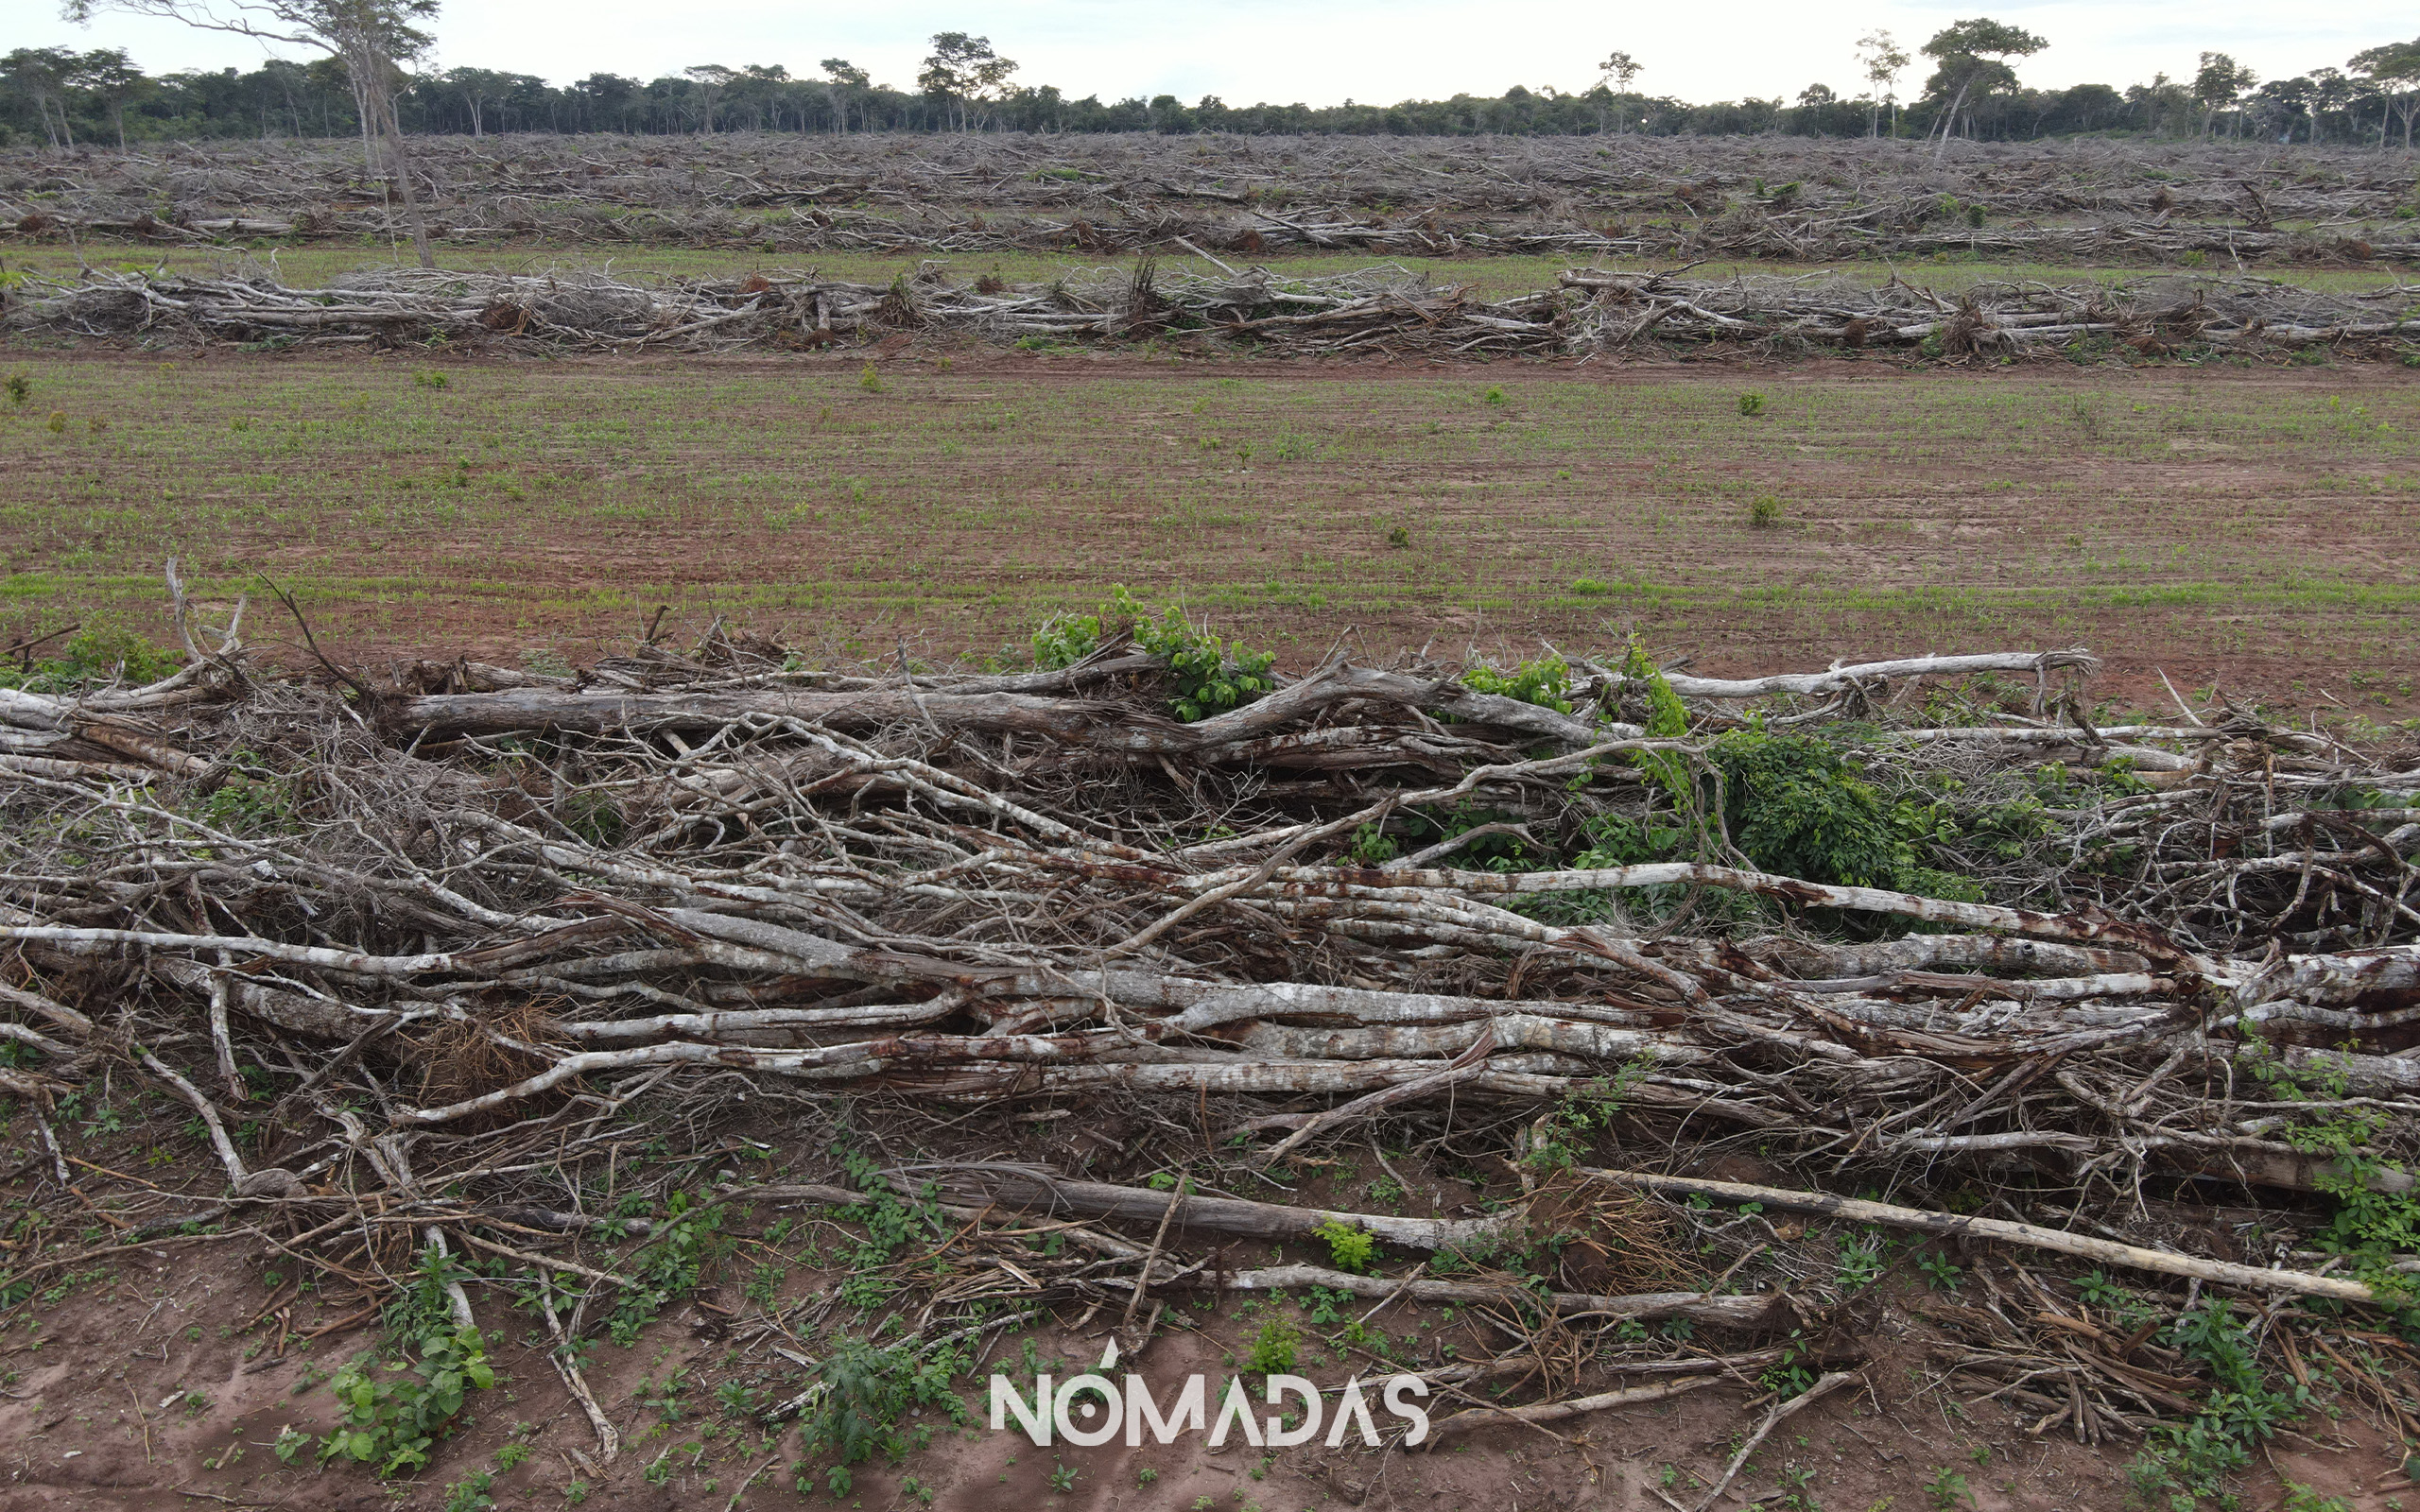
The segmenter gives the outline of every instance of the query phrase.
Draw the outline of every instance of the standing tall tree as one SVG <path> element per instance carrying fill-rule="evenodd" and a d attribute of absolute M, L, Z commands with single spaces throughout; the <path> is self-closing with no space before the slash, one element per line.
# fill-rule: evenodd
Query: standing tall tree
<path fill-rule="evenodd" d="M 2385 94 L 2389 111 L 2402 116 L 2405 150 L 2411 151 L 2414 113 L 2420 113 L 2420 38 L 2411 42 L 2388 44 L 2364 50 L 2352 58 L 2348 62 L 2348 70 L 2368 79 Z M 2385 146 L 2386 132 L 2382 123 L 2381 148 Z"/>
<path fill-rule="evenodd" d="M 69 81 L 100 103 L 112 121 L 122 154 L 129 149 L 124 117 L 129 105 L 156 88 L 149 77 L 132 63 L 125 49 L 100 49 L 84 54 L 77 62 Z"/>
<path fill-rule="evenodd" d="M 385 146 L 389 179 L 399 190 L 421 266 L 433 269 L 435 265 L 395 106 L 404 63 L 424 55 L 434 39 L 419 26 L 436 17 L 441 0 L 65 0 L 60 12 L 68 20 L 87 25 L 95 13 L 116 12 L 175 20 L 196 27 L 317 50 L 342 61 L 359 109 L 368 170 L 378 172 L 373 138 Z"/>
<path fill-rule="evenodd" d="M 972 37 L 962 32 L 943 32 L 931 36 L 932 53 L 925 59 L 917 81 L 921 90 L 955 110 L 959 129 L 968 129 L 970 105 L 994 99 L 1000 86 L 1020 67 L 1015 61 L 998 56 L 986 37 Z"/>
<path fill-rule="evenodd" d="M 700 112 L 700 131 L 705 134 L 714 134 L 717 106 L 722 93 L 735 80 L 740 77 L 735 71 L 724 65 L 709 64 L 686 68 L 682 72 L 699 85 L 702 98 Z"/>
<path fill-rule="evenodd" d="M 0 59 L 0 82 L 32 101 L 50 146 L 60 150 L 75 146 L 62 95 L 80 61 L 77 55 L 63 48 L 19 49 Z M 58 118 L 56 127 L 51 117 L 55 109 Z"/>
<path fill-rule="evenodd" d="M 1616 50 L 1599 66 L 1599 84 L 1612 82 L 1619 93 L 1625 95 L 1632 94 L 1634 80 L 1644 67 L 1625 51 Z M 1622 129 L 1626 133 L 1629 118 L 1626 107 L 1622 118 Z"/>
<path fill-rule="evenodd" d="M 839 134 L 847 134 L 850 105 L 853 99 L 862 99 L 871 89 L 872 83 L 869 72 L 842 59 L 833 58 L 821 60 L 821 65 L 830 80 L 827 89 L 833 100 Z"/>
<path fill-rule="evenodd" d="M 1894 139 L 1897 129 L 1896 81 L 1911 61 L 1910 56 L 1898 46 L 1891 30 L 1878 28 L 1859 39 L 1857 44 L 1858 61 L 1864 77 L 1873 91 L 1869 136 L 1877 138 L 1880 115 L 1886 104 L 1891 109 Z"/>
<path fill-rule="evenodd" d="M 1920 50 L 1940 64 L 1927 88 L 1937 95 L 1956 91 L 1940 121 L 1940 142 L 1934 152 L 1936 163 L 1944 156 L 1957 119 L 1974 87 L 1980 82 L 1988 90 L 2015 83 L 2009 59 L 2031 56 L 2048 47 L 2047 40 L 2023 29 L 1984 17 L 1959 22 L 1934 35 Z"/>
<path fill-rule="evenodd" d="M 2251 69 L 2238 63 L 2228 54 L 2205 51 L 2199 54 L 2199 67 L 2192 87 L 2194 98 L 2204 110 L 2204 136 L 2211 135 L 2217 112 L 2233 105 L 2258 81 Z"/>

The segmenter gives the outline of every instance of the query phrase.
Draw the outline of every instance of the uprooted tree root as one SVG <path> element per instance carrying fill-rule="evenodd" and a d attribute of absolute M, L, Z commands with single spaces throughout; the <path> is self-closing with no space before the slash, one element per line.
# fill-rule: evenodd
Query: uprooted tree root
<path fill-rule="evenodd" d="M 1330 661 L 1204 719 L 1170 716 L 1177 669 L 1115 633 L 1074 665 L 1017 674 L 804 668 L 778 648 L 717 633 L 689 654 L 651 642 L 567 678 L 456 662 L 283 675 L 182 614 L 197 654 L 150 686 L 0 690 L 0 1002 L 10 1061 L 0 1073 L 62 1194 L 78 1190 L 49 1119 L 105 1077 L 145 1077 L 192 1110 L 224 1179 L 113 1191 L 108 1243 L 14 1252 L 0 1286 L 15 1305 L 59 1272 L 143 1242 L 267 1243 L 413 1328 L 411 1350 L 476 1352 L 459 1328 L 506 1291 L 542 1314 L 568 1390 L 588 1400 L 578 1340 L 634 1332 L 700 1280 L 734 1204 L 830 1210 L 856 1235 L 856 1271 L 829 1292 L 763 1311 L 731 1335 L 819 1445 L 836 1393 L 938 1391 L 1015 1324 L 1059 1308 L 1143 1349 L 1169 1307 L 1205 1295 L 1301 1293 L 1326 1307 L 1458 1306 L 1492 1322 L 1493 1358 L 1409 1365 L 1485 1422 L 1537 1422 L 1754 1374 L 1786 1401 L 1858 1364 L 1858 1308 L 1901 1233 L 1942 1237 L 1929 1267 L 1974 1271 L 1978 1304 L 1941 1308 L 1937 1382 L 2017 1405 L 2083 1440 L 2143 1437 L 2177 1485 L 2212 1486 L 2312 1400 L 2305 1360 L 2332 1350 L 2401 1435 L 2420 1069 L 2398 1054 L 2420 1005 L 2420 766 L 2241 708 L 2173 727 L 2095 716 L 2082 651 L 1927 658 L 1739 681 L 1662 675 L 1634 651 L 1512 670 Z M 1398 1204 L 1449 1164 L 1502 1200 L 1425 1211 L 1265 1199 L 1366 1149 Z M 780 1179 L 746 1179 L 752 1107 L 859 1131 L 845 1161 L 785 1151 Z M 708 1197 L 656 1171 L 599 1212 L 595 1180 L 636 1141 L 735 1162 Z M 2273 1248 L 2230 1254 L 2175 1217 L 2218 1191 L 2260 1206 Z M 2210 1404 L 2257 1391 L 2268 1414 L 2250 1427 Z M 897 1318 L 885 1349 L 849 1343 L 876 1313 Z M 1754 1151 L 1764 1181 L 1705 1175 Z"/>

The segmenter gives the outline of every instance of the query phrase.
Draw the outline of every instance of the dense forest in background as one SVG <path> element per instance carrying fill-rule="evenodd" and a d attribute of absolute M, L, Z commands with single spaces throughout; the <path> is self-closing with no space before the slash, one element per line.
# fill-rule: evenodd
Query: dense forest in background
<path fill-rule="evenodd" d="M 1996 60 L 1944 57 L 1910 100 L 1896 98 L 1897 78 L 1913 60 L 1881 33 L 1864 40 L 1859 65 L 1869 87 L 1851 96 L 1814 83 L 1795 96 L 1693 103 L 1631 89 L 1640 66 L 1617 52 L 1596 86 L 1579 94 L 1515 86 L 1502 94 L 1380 104 L 1229 106 L 1219 99 L 1066 97 L 1057 87 L 1011 84 L 1016 64 L 994 54 L 986 39 L 942 33 L 913 89 L 879 84 L 842 59 L 823 60 L 821 77 L 795 77 L 783 65 L 698 66 L 648 81 L 602 73 L 560 87 L 533 75 L 460 67 L 408 76 L 396 94 L 401 128 L 413 134 L 967 131 L 1410 135 L 1758 134 L 1924 137 L 1945 129 L 1979 140 L 2025 140 L 2098 132 L 2409 146 L 2420 96 L 2420 40 L 2365 50 L 2340 68 L 2262 82 L 2223 54 L 2204 53 L 2193 78 L 2047 90 L 2024 87 L 2011 63 L 2043 43 L 2005 27 L 2031 43 Z M 20 49 L 0 59 L 0 145 L 114 145 L 166 139 L 341 136 L 359 130 L 355 94 L 340 61 L 268 61 L 256 69 L 147 75 L 121 50 Z"/>

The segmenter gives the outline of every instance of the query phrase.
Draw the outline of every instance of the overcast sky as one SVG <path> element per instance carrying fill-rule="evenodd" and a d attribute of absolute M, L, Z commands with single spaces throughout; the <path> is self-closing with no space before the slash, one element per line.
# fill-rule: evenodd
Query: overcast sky
<path fill-rule="evenodd" d="M 1000 52 L 1023 64 L 1018 82 L 1059 84 L 1070 96 L 1173 94 L 1189 102 L 1214 93 L 1232 104 L 1301 101 L 1318 105 L 1500 93 L 1513 84 L 1580 91 L 1596 81 L 1598 60 L 1620 47 L 1645 65 L 1637 88 L 1693 100 L 1794 94 L 1812 81 L 1857 94 L 1856 38 L 1876 26 L 1893 28 L 1908 52 L 1947 22 L 1978 12 L 1982 0 L 1815 7 L 1790 0 L 1737 0 L 1652 9 L 1550 0 L 1197 0 L 1167 6 L 1130 0 L 988 0 L 984 3 L 798 4 L 758 0 L 450 0 L 437 26 L 436 63 L 532 72 L 560 84 L 599 70 L 650 78 L 699 63 L 779 63 L 804 77 L 825 57 L 848 58 L 886 83 L 909 86 L 929 33 L 946 28 L 988 34 Z M 1992 0 L 1987 13 L 2047 36 L 2052 46 L 2020 66 L 2026 81 L 2049 88 L 2094 80 L 2123 86 L 2163 72 L 2189 78 L 2201 50 L 2227 51 L 2266 78 L 2342 63 L 2353 51 L 2420 31 L 2412 6 L 2359 0 L 2320 9 L 2248 0 Z M 254 65 L 266 51 L 255 43 L 193 31 L 169 22 L 112 17 L 81 28 L 56 20 L 55 0 L 7 0 L 0 50 L 25 45 L 124 46 L 147 72 Z M 1922 82 L 1921 66 L 1902 85 L 1903 95 Z"/>

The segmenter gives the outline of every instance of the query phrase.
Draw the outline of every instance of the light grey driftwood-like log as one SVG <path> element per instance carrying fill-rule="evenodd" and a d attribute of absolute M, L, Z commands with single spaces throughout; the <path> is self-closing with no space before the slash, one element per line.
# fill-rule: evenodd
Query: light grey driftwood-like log
<path fill-rule="evenodd" d="M 2087 652 L 2076 649 L 2028 653 L 1996 653 L 1912 658 L 1837 666 L 1820 673 L 1773 675 L 1745 679 L 1723 679 L 1667 673 L 1666 681 L 1683 697 L 1748 698 L 1780 694 L 1819 695 L 1840 691 L 1863 682 L 1927 676 L 1968 676 L 1983 672 L 2043 673 L 2073 667 L 2088 673 L 2098 668 L 2100 661 Z"/>
<path fill-rule="evenodd" d="M 2082 1257 L 2089 1260 L 2227 1285 L 2366 1303 L 2378 1300 L 2368 1285 L 2348 1279 L 2206 1260 L 2028 1224 L 1909 1208 L 1820 1193 L 1697 1177 L 1581 1167 L 1575 1176 L 1649 1192 L 1701 1195 L 1953 1236 L 1990 1240 Z"/>
<path fill-rule="evenodd" d="M 1387 1243 L 1426 1250 L 1481 1245 L 1520 1232 L 1527 1217 L 1518 1210 L 1483 1219 L 1427 1219 L 1332 1211 L 1190 1194 L 1178 1198 L 1171 1231 L 1209 1231 L 1270 1240 L 1304 1239 L 1330 1222 L 1363 1230 Z M 977 1193 L 1009 1211 L 1112 1218 L 1157 1225 L 1167 1217 L 1171 1196 L 1166 1192 L 1099 1183 L 1055 1179 L 1016 1168 L 948 1169 L 907 1168 L 895 1175 L 909 1181 L 939 1180 L 946 1190 Z"/>
<path fill-rule="evenodd" d="M 441 734 L 492 735 L 541 728 L 583 733 L 717 727 L 752 715 L 789 717 L 849 732 L 919 721 L 983 732 L 1038 735 L 1067 745 L 1140 756 L 1197 752 L 1266 734 L 1335 704 L 1358 698 L 1429 710 L 1573 747 L 1642 734 L 1634 726 L 1596 724 L 1503 696 L 1480 693 L 1453 679 L 1435 679 L 1340 664 L 1253 703 L 1192 725 L 1138 713 L 1119 706 L 1023 694 L 929 692 L 900 687 L 840 691 L 761 689 L 653 694 L 518 688 L 491 693 L 428 695 L 393 700 L 381 713 L 393 728 Z"/>
<path fill-rule="evenodd" d="M 1556 1292 L 1543 1294 L 1511 1285 L 1426 1278 L 1408 1280 L 1346 1272 L 1311 1264 L 1288 1264 L 1231 1273 L 1222 1280 L 1226 1290 L 1282 1291 L 1314 1285 L 1367 1297 L 1401 1296 L 1421 1302 L 1535 1302 L 1544 1297 L 1560 1314 L 1586 1314 L 1615 1320 L 1650 1320 L 1676 1316 L 1720 1327 L 1757 1327 L 1773 1321 L 1781 1300 L 1777 1295 L 1727 1296 L 1695 1292 L 1606 1295 Z M 1206 1285 L 1212 1279 L 1205 1274 L 1196 1279 Z"/>

